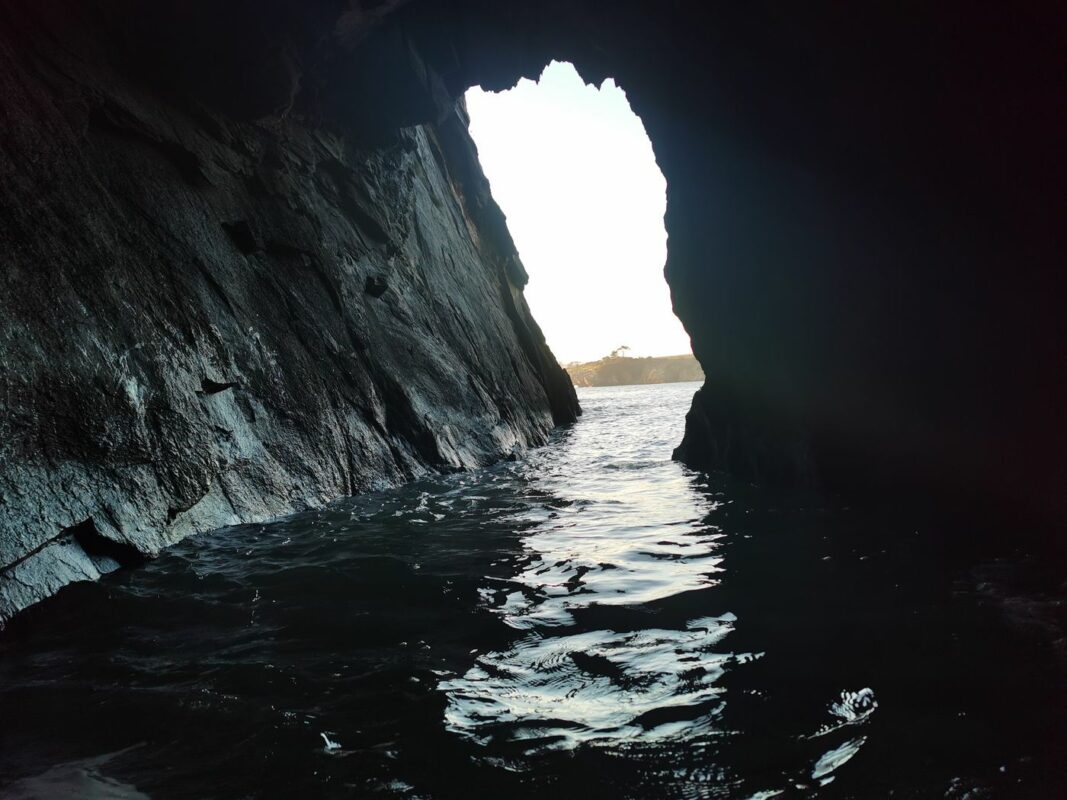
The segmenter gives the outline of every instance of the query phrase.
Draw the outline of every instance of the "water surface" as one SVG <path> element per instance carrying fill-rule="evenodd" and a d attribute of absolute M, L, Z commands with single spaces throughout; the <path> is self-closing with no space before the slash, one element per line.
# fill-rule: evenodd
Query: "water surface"
<path fill-rule="evenodd" d="M 286 797 L 514 798 L 831 796 L 836 797 L 1054 797 L 1063 796 L 1064 685 L 1053 599 L 1012 590 L 1018 574 L 1044 572 L 1020 551 L 958 553 L 925 512 L 848 508 L 809 496 L 780 494 L 703 476 L 670 461 L 695 384 L 582 389 L 583 420 L 528 458 L 482 471 L 427 480 L 266 525 L 235 527 L 186 541 L 145 567 L 65 590 L 0 633 L 0 782 L 9 797 L 217 798 Z"/>

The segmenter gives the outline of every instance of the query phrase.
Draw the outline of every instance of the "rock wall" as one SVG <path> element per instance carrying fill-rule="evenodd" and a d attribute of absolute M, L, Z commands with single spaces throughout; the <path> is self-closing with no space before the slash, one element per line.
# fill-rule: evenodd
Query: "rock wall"
<path fill-rule="evenodd" d="M 503 90 L 557 58 L 571 60 L 589 82 L 615 77 L 644 122 L 668 185 L 668 284 L 707 379 L 690 412 L 680 459 L 761 482 L 818 484 L 832 489 L 930 493 L 1005 512 L 1019 530 L 1042 523 L 1059 538 L 1067 518 L 1064 272 L 1067 168 L 1063 10 L 1041 3 L 720 3 L 575 0 L 505 3 L 494 0 L 230 0 L 97 0 L 15 0 L 0 10 L 0 236 L 3 242 L 0 554 L 6 613 L 74 577 L 129 559 L 197 529 L 272 514 L 432 469 L 479 463 L 543 439 L 550 425 L 575 416 L 574 396 L 521 301 L 524 273 L 481 173 L 456 100 L 471 84 Z"/>
<path fill-rule="evenodd" d="M 113 28 L 85 6 L 15 4 L 5 9 L 0 27 L 0 560 L 0 621 L 64 585 L 139 560 L 192 533 L 244 521 L 263 519 L 407 480 L 423 472 L 479 466 L 544 442 L 553 425 L 574 420 L 578 408 L 573 389 L 551 354 L 521 295 L 526 276 L 478 164 L 463 107 L 451 101 L 432 123 L 381 131 L 281 110 L 251 116 L 145 77 Z"/>

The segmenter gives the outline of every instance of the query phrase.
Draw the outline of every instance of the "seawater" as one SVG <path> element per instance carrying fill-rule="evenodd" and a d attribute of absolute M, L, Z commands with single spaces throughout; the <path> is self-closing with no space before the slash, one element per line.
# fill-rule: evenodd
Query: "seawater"
<path fill-rule="evenodd" d="M 206 798 L 286 797 L 511 798 L 765 798 L 783 796 L 980 798 L 1063 796 L 1063 665 L 1043 603 L 1032 600 L 1021 619 L 996 577 L 1025 567 L 1026 556 L 945 553 L 946 533 L 924 513 L 891 507 L 850 508 L 813 495 L 787 495 L 696 473 L 670 460 L 696 384 L 582 389 L 583 419 L 527 458 L 476 472 L 433 478 L 268 524 L 235 527 L 185 541 L 146 566 L 65 590 L 16 621 L 0 638 L 0 795 L 11 797 Z"/>

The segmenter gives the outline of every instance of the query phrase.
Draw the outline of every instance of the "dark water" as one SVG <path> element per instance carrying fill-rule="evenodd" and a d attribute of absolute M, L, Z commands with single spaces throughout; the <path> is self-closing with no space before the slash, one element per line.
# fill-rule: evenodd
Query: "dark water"
<path fill-rule="evenodd" d="M 186 542 L 146 567 L 68 589 L 0 633 L 0 782 L 10 797 L 217 798 L 266 797 L 554 798 L 827 796 L 832 797 L 1063 797 L 1064 709 L 1061 609 L 1042 587 L 1055 584 L 1054 569 L 1025 553 L 952 548 L 926 514 L 888 507 L 863 511 L 711 480 L 670 462 L 694 384 L 583 390 L 584 420 L 525 461 L 420 483 L 275 523 L 234 528 Z"/>

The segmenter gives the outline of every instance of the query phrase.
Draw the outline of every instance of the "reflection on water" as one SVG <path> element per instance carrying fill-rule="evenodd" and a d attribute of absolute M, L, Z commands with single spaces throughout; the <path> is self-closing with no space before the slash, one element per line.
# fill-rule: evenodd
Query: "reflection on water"
<path fill-rule="evenodd" d="M 66 590 L 0 635 L 0 786 L 14 797 L 76 796 L 89 790 L 115 797 L 599 797 L 767 798 L 781 795 L 964 797 L 1062 796 L 1063 682 L 1040 604 L 1012 605 L 1014 618 L 992 600 L 1014 561 L 975 569 L 972 556 L 942 551 L 917 512 L 878 513 L 841 508 L 810 497 L 789 497 L 692 473 L 669 459 L 695 385 L 583 390 L 583 421 L 525 460 L 476 473 L 437 478 L 270 524 L 237 527 L 181 544 L 148 566 Z M 1019 632 L 1022 609 L 1042 636 Z"/>
<path fill-rule="evenodd" d="M 546 748 L 568 749 L 585 744 L 611 746 L 627 742 L 682 741 L 715 733 L 723 689 L 716 685 L 733 655 L 717 649 L 737 618 L 726 608 L 719 616 L 680 620 L 677 630 L 649 627 L 648 610 L 656 601 L 713 586 L 721 570 L 720 531 L 707 517 L 720 504 L 706 495 L 680 466 L 662 458 L 677 431 L 678 408 L 648 403 L 655 390 L 615 391 L 610 414 L 593 398 L 587 419 L 555 450 L 535 456 L 538 463 L 529 472 L 528 498 L 540 498 L 514 515 L 516 523 L 526 528 L 521 569 L 512 576 L 490 580 L 480 591 L 483 604 L 510 627 L 525 632 L 505 650 L 480 654 L 465 675 L 440 683 L 448 699 L 445 718 L 449 730 L 485 745 L 519 743 L 527 753 Z M 643 617 L 632 630 L 589 629 L 576 619 L 582 610 L 607 606 L 638 610 Z M 616 424 L 628 414 L 643 416 L 647 430 L 663 438 L 633 437 L 633 429 Z"/>
<path fill-rule="evenodd" d="M 722 690 L 714 686 L 730 656 L 711 651 L 730 629 L 729 621 L 710 619 L 694 620 L 686 631 L 650 629 L 624 634 L 601 631 L 543 638 L 537 634 L 527 635 L 506 652 L 485 654 L 462 678 L 444 682 L 441 687 L 449 696 L 446 718 L 449 729 L 487 745 L 496 737 L 525 742 L 531 747 L 573 747 L 583 743 L 615 744 L 627 741 L 678 741 L 712 732 Z"/>

